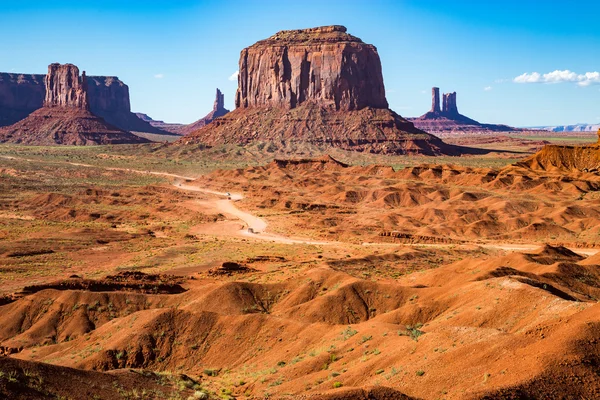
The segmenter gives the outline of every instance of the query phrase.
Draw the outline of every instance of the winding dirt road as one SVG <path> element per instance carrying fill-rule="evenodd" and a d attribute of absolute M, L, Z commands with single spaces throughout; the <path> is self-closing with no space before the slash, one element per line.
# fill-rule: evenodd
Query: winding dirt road
<path fill-rule="evenodd" d="M 239 219 L 245 223 L 246 228 L 232 232 L 231 234 L 255 239 L 287 244 L 337 245 L 342 245 L 342 242 L 316 241 L 299 238 L 295 238 L 273 234 L 266 232 L 267 222 L 260 218 L 237 208 L 234 202 L 244 199 L 242 194 L 229 194 L 185 184 L 187 182 L 195 180 L 195 178 L 165 172 L 149 171 L 115 167 L 104 167 L 87 164 L 64 161 L 54 161 L 36 160 L 10 156 L 0 156 L 0 158 L 32 162 L 41 162 L 71 165 L 92 168 L 102 168 L 106 170 L 129 172 L 150 175 L 162 176 L 176 179 L 175 187 L 182 190 L 212 194 L 224 198 L 214 200 L 214 206 L 225 215 Z M 515 252 L 534 251 L 539 249 L 542 244 L 512 244 L 508 243 L 486 244 L 476 243 L 483 248 Z M 575 252 L 587 256 L 593 255 L 600 252 L 600 249 L 588 248 L 569 248 Z M 403 246 L 444 248 L 445 247 L 457 247 L 461 245 L 437 244 L 402 244 Z M 386 243 L 372 243 L 364 242 L 362 246 L 397 246 L 400 244 Z M 250 233 L 247 228 L 251 228 L 256 233 Z"/>
<path fill-rule="evenodd" d="M 233 193 L 229 194 L 180 183 L 175 183 L 174 186 L 180 189 L 185 190 L 212 194 L 229 198 L 227 199 L 220 199 L 213 201 L 216 208 L 225 215 L 232 216 L 239 219 L 245 223 L 247 227 L 234 233 L 235 234 L 260 240 L 265 240 L 279 243 L 290 244 L 302 244 L 325 245 L 341 244 L 338 242 L 316 241 L 298 238 L 293 238 L 272 234 L 266 232 L 267 222 L 260 218 L 249 213 L 242 211 L 235 206 L 234 202 L 243 199 L 242 195 Z M 250 233 L 247 228 L 251 228 L 254 233 Z"/>

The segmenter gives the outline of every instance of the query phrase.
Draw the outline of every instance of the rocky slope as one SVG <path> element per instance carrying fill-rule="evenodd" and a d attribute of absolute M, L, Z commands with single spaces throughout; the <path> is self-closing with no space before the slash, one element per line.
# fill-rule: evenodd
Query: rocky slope
<path fill-rule="evenodd" d="M 160 120 L 155 120 L 147 114 L 137 112 L 133 114 L 135 114 L 137 118 L 141 119 L 143 121 L 148 123 L 152 126 L 161 130 L 162 131 L 170 132 L 171 133 L 178 134 L 182 128 L 186 126 L 185 124 L 175 123 L 170 123 Z"/>
<path fill-rule="evenodd" d="M 440 110 L 440 97 L 439 88 L 435 87 L 432 90 L 432 107 L 430 111 L 423 115 L 417 118 L 409 118 L 410 121 L 418 128 L 431 133 L 442 134 L 486 133 L 495 132 L 503 132 L 522 131 L 522 129 L 510 127 L 506 125 L 488 124 L 484 124 L 460 114 L 457 107 L 456 92 L 442 94 L 443 107 Z"/>
<path fill-rule="evenodd" d="M 0 128 L 0 142 L 6 142 L 37 145 L 52 145 L 56 144 L 75 145 L 142 143 L 146 140 L 112 126 L 101 118 L 91 113 L 88 98 L 88 82 L 84 71 L 79 77 L 79 69 L 71 64 L 50 64 L 45 80 L 45 98 L 43 107 L 35 111 L 26 118 L 8 127 Z"/>
<path fill-rule="evenodd" d="M 103 118 L 109 123 L 123 130 L 130 131 L 164 134 L 166 132 L 159 129 L 146 122 L 142 121 L 131 111 L 129 89 L 127 85 L 116 77 L 112 76 L 87 76 L 87 88 L 89 107 L 91 112 Z M 46 96 L 45 81 L 47 75 L 37 74 L 24 74 L 0 73 L 0 126 L 6 126 L 11 125 L 23 119 L 36 110 L 43 107 Z"/>
<path fill-rule="evenodd" d="M 211 145 L 227 143 L 246 144 L 253 142 L 269 142 L 279 144 L 302 142 L 339 147 L 343 149 L 379 153 L 457 154 L 459 150 L 420 130 L 388 108 L 379 58 L 376 48 L 347 33 L 345 27 L 336 25 L 300 30 L 282 31 L 243 50 L 240 55 L 236 110 L 180 140 L 181 145 L 200 143 Z"/>
<path fill-rule="evenodd" d="M 519 163 L 518 165 L 537 170 L 563 171 L 600 173 L 600 128 L 598 131 L 598 142 L 590 145 L 576 146 L 554 145 L 547 145 L 534 155 Z"/>

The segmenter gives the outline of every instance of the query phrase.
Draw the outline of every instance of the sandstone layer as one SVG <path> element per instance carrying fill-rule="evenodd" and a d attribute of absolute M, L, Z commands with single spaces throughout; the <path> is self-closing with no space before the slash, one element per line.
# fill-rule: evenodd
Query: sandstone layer
<path fill-rule="evenodd" d="M 347 111 L 361 109 L 368 106 L 376 108 L 387 108 L 380 60 L 376 48 L 347 33 L 344 26 L 329 26 L 309 29 L 282 31 L 241 51 L 239 66 L 239 85 L 236 95 L 236 107 L 247 108 L 267 105 L 291 109 L 309 100 L 324 106 Z"/>
<path fill-rule="evenodd" d="M 388 108 L 379 56 L 376 48 L 347 33 L 345 27 L 336 25 L 309 29 L 282 31 L 241 51 L 239 66 L 238 88 L 236 94 L 236 110 L 180 140 L 180 144 L 200 143 L 209 145 L 224 144 L 247 144 L 253 142 L 295 143 L 300 142 L 339 147 L 343 149 L 379 153 L 457 154 L 459 149 L 444 143 L 438 138 L 420 130 Z"/>
<path fill-rule="evenodd" d="M 598 142 L 594 144 L 581 146 L 547 145 L 534 155 L 517 164 L 518 165 L 530 168 L 535 170 L 564 171 L 568 171 L 600 174 L 600 128 L 598 131 Z"/>
<path fill-rule="evenodd" d="M 117 77 L 111 76 L 87 76 L 87 90 L 89 107 L 91 112 L 103 118 L 109 123 L 123 130 L 130 131 L 164 134 L 164 131 L 140 119 L 131 111 L 129 87 Z M 9 126 L 23 119 L 36 110 L 42 108 L 47 95 L 45 85 L 46 75 L 40 74 L 26 74 L 0 73 L 0 126 Z"/>
<path fill-rule="evenodd" d="M 48 73 L 45 79 L 46 95 L 45 93 L 44 107 L 68 107 L 89 110 L 87 86 L 87 79 L 84 71 L 80 77 L 79 70 L 74 64 L 63 64 L 53 63 L 48 68 Z"/>
<path fill-rule="evenodd" d="M 44 106 L 17 123 L 0 129 L 0 142 L 5 142 L 36 145 L 53 145 L 57 144 L 76 145 L 142 143 L 146 140 L 108 124 L 105 120 L 93 114 L 90 110 L 87 88 L 88 84 L 85 72 L 80 76 L 78 68 L 71 64 L 50 64 L 45 80 L 45 95 Z"/>
<path fill-rule="evenodd" d="M 459 113 L 457 105 L 457 96 L 456 92 L 442 94 L 442 106 L 440 110 L 440 97 L 439 88 L 435 87 L 432 90 L 432 106 L 430 111 L 417 118 L 409 118 L 410 121 L 418 128 L 431 133 L 438 134 L 455 134 L 478 133 L 505 132 L 522 131 L 522 129 L 510 127 L 506 125 L 490 124 L 481 123 Z"/>

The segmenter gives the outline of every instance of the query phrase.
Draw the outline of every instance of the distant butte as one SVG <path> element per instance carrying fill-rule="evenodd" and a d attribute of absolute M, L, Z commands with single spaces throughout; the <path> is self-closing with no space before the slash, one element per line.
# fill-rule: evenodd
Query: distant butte
<path fill-rule="evenodd" d="M 84 71 L 80 77 L 78 68 L 71 64 L 51 64 L 48 68 L 48 73 L 45 78 L 45 96 L 43 107 L 35 111 L 24 119 L 8 127 L 0 128 L 0 142 L 5 142 L 36 145 L 87 145 L 110 144 L 141 143 L 148 141 L 108 124 L 105 120 L 91 113 L 88 94 L 88 81 Z"/>
<path fill-rule="evenodd" d="M 143 121 L 131 112 L 129 87 L 116 76 L 86 76 L 87 84 L 87 94 L 90 111 L 97 116 L 101 117 L 107 122 L 122 130 L 129 131 L 165 134 L 166 132 L 150 125 L 147 121 Z M 0 73 L 0 126 L 9 126 L 25 118 L 30 114 L 43 107 L 46 96 L 45 75 L 40 74 Z"/>
<path fill-rule="evenodd" d="M 212 111 L 204 117 L 197 121 L 191 124 L 184 126 L 177 132 L 185 135 L 197 130 L 209 124 L 214 120 L 225 115 L 231 111 L 225 109 L 224 104 L 224 95 L 217 87 L 216 91 L 216 95 Z"/>
<path fill-rule="evenodd" d="M 440 110 L 440 95 L 439 88 L 433 86 L 432 91 L 432 106 L 430 111 L 417 118 L 409 118 L 410 121 L 418 128 L 430 133 L 439 134 L 487 133 L 492 132 L 501 132 L 522 131 L 522 129 L 510 127 L 506 125 L 484 124 L 463 115 L 458 112 L 456 92 L 442 94 L 442 107 Z"/>
<path fill-rule="evenodd" d="M 457 154 L 457 148 L 446 144 L 438 138 L 420 130 L 388 108 L 379 56 L 376 48 L 347 33 L 344 26 L 335 25 L 315 28 L 283 31 L 240 51 L 238 86 L 235 100 L 236 110 L 221 117 L 178 141 L 175 145 L 204 144 L 249 144 L 255 142 L 265 142 L 287 146 L 293 143 L 303 143 L 332 146 L 347 150 L 392 154 Z"/>

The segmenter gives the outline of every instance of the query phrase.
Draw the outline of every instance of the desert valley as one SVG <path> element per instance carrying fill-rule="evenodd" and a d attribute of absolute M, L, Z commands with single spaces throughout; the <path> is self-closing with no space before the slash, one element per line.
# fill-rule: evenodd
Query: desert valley
<path fill-rule="evenodd" d="M 431 110 L 417 118 L 403 117 L 390 107 L 378 48 L 354 36 L 343 25 L 280 31 L 241 50 L 235 95 L 212 87 L 202 95 L 215 98 L 212 111 L 205 110 L 190 124 L 164 122 L 131 110 L 130 87 L 115 76 L 87 76 L 76 64 L 49 64 L 47 74 L 0 72 L 0 399 L 600 399 L 600 131 L 560 132 L 479 122 L 458 112 L 457 92 L 442 94 L 436 86 L 431 91 Z M 236 109 L 225 107 L 232 98 Z"/>

